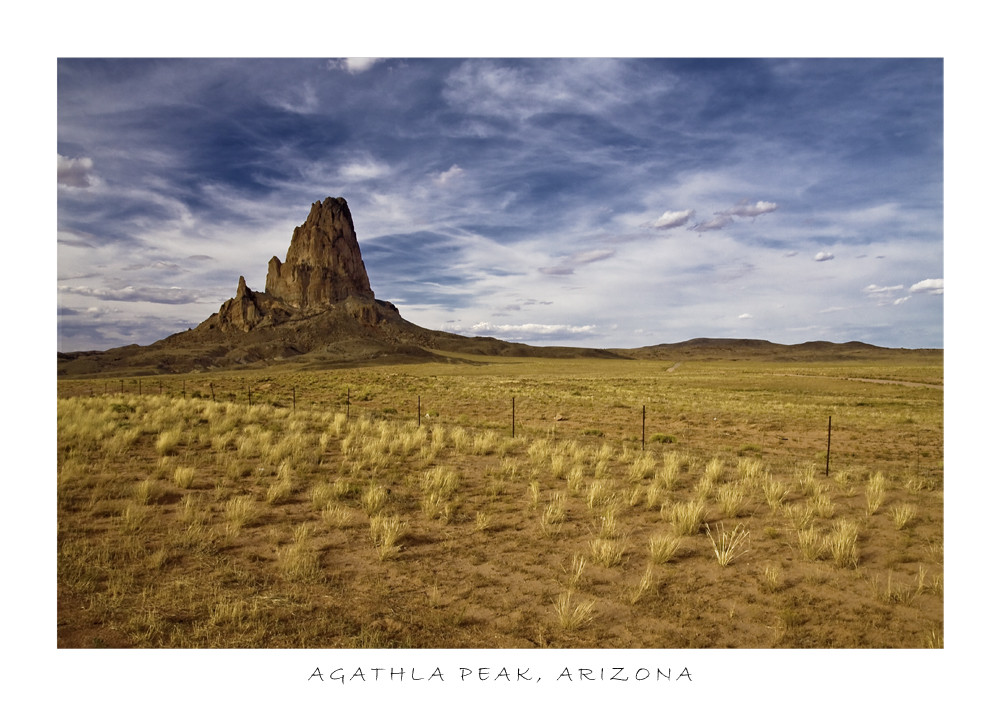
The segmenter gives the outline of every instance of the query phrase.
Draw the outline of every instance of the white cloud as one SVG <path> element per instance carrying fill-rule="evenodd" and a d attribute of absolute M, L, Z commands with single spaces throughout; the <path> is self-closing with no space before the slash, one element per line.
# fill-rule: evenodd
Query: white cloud
<path fill-rule="evenodd" d="M 521 324 L 497 324 L 483 321 L 475 324 L 468 330 L 476 335 L 508 335 L 516 337 L 531 337 L 576 334 L 588 334 L 596 331 L 596 326 L 592 325 L 546 324 L 531 323 Z"/>
<path fill-rule="evenodd" d="M 719 214 L 724 215 L 754 218 L 761 215 L 775 211 L 779 207 L 776 203 L 764 201 L 759 201 L 752 203 L 745 201 L 729 209 L 719 212 Z"/>
<path fill-rule="evenodd" d="M 329 69 L 343 70 L 349 73 L 354 74 L 362 73 L 373 67 L 377 63 L 385 59 L 380 58 L 356 57 L 342 59 L 330 60 L 327 65 Z"/>
<path fill-rule="evenodd" d="M 666 211 L 653 223 L 652 227 L 659 229 L 669 229 L 679 227 L 685 225 L 693 216 L 695 211 L 691 209 L 680 211 Z"/>
<path fill-rule="evenodd" d="M 458 178 L 462 177 L 465 172 L 461 167 L 453 164 L 450 168 L 434 177 L 435 182 L 443 186 Z"/>
<path fill-rule="evenodd" d="M 876 296 L 892 294 L 903 289 L 903 285 L 883 286 L 878 286 L 874 284 L 871 284 L 863 289 L 864 293 L 871 296 Z"/>
<path fill-rule="evenodd" d="M 58 155 L 57 180 L 58 185 L 73 188 L 87 188 L 96 184 L 96 177 L 93 172 L 93 163 L 91 159 L 86 157 L 76 158 L 69 158 L 62 155 Z"/>
<path fill-rule="evenodd" d="M 824 251 L 820 251 L 814 256 L 814 260 L 818 262 L 828 261 L 834 259 L 834 254 L 829 252 Z"/>
<path fill-rule="evenodd" d="M 365 160 L 359 161 L 343 165 L 339 171 L 340 178 L 350 182 L 371 180 L 387 175 L 390 171 L 388 166 L 383 164 L 377 163 L 369 158 Z"/>
<path fill-rule="evenodd" d="M 753 318 L 752 314 L 747 313 L 743 313 L 738 316 L 738 319 L 743 320 L 751 319 Z"/>
<path fill-rule="evenodd" d="M 927 293 L 933 295 L 943 295 L 944 291 L 944 279 L 925 279 L 910 287 L 909 291 L 912 293 Z"/>

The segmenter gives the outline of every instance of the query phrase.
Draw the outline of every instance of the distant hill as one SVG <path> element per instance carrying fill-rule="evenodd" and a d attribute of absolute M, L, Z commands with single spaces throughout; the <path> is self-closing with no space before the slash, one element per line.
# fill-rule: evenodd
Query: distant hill
<path fill-rule="evenodd" d="M 764 340 L 720 338 L 696 338 L 684 342 L 663 344 L 631 349 L 614 349 L 615 353 L 635 359 L 674 360 L 693 359 L 710 360 L 770 359 L 781 362 L 865 359 L 876 359 L 891 356 L 897 356 L 903 351 L 899 349 L 880 347 L 857 341 L 838 343 L 814 341 L 797 344 L 779 344 Z M 940 354 L 939 350 L 915 350 L 906 352 L 919 352 Z"/>

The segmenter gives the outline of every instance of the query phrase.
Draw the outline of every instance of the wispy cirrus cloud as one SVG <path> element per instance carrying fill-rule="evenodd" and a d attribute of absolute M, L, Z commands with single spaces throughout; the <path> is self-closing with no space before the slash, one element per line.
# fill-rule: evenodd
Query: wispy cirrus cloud
<path fill-rule="evenodd" d="M 579 252 L 561 258 L 558 264 L 551 266 L 539 268 L 539 271 L 544 274 L 562 276 L 574 274 L 576 267 L 611 258 L 615 255 L 615 250 L 611 249 L 597 249 Z"/>
<path fill-rule="evenodd" d="M 871 284 L 863 289 L 864 294 L 868 297 L 875 300 L 878 305 L 899 305 L 906 302 L 911 297 L 899 295 L 904 290 L 904 285 L 894 285 L 882 286 Z"/>
<path fill-rule="evenodd" d="M 60 286 L 59 291 L 63 294 L 72 294 L 107 301 L 136 302 L 148 302 L 160 304 L 183 304 L 196 303 L 201 300 L 203 294 L 194 290 L 178 287 L 148 287 L 127 285 L 116 289 L 103 288 Z"/>
<path fill-rule="evenodd" d="M 330 195 L 348 199 L 374 290 L 418 324 L 439 328 L 452 320 L 466 329 L 501 312 L 509 324 L 579 327 L 546 329 L 546 342 L 586 340 L 597 346 L 618 347 L 728 334 L 796 342 L 803 335 L 866 340 L 879 344 L 930 347 L 942 344 L 943 288 L 927 278 L 943 261 L 941 60 L 789 60 L 355 59 L 60 60 L 58 64 L 58 264 L 60 281 L 79 287 L 58 292 L 63 310 L 85 311 L 99 296 L 116 296 L 123 314 L 95 321 L 88 342 L 86 314 L 73 315 L 73 336 L 60 334 L 60 344 L 98 348 L 123 341 L 145 343 L 185 315 L 185 328 L 207 318 L 234 290 L 239 274 L 259 290 L 271 255 L 281 255 L 312 202 Z M 204 292 L 189 303 L 164 306 L 174 288 Z M 834 252 L 851 266 L 804 267 L 814 252 L 827 262 Z M 871 283 L 917 283 L 879 296 L 863 291 Z M 831 309 L 821 328 L 809 328 L 821 309 Z M 867 306 L 863 323 L 850 312 Z M 526 298 L 547 302 L 545 306 L 524 306 Z"/>

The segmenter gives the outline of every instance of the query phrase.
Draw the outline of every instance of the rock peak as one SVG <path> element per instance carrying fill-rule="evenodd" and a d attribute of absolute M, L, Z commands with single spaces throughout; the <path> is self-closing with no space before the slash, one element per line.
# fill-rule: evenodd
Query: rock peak
<path fill-rule="evenodd" d="M 294 229 L 292 239 L 283 264 L 275 255 L 268 264 L 265 293 L 295 308 L 302 309 L 323 308 L 352 297 L 375 300 L 362 258 L 350 210 L 344 197 L 328 197 L 312 204 L 310 212 L 304 223 Z"/>

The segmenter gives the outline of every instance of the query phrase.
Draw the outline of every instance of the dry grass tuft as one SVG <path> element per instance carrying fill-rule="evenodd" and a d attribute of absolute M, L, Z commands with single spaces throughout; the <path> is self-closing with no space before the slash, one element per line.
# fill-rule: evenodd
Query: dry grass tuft
<path fill-rule="evenodd" d="M 596 600 L 583 601 L 573 604 L 573 590 L 569 589 L 562 593 L 555 601 L 555 610 L 560 627 L 568 631 L 575 630 L 593 620 L 593 612 Z"/>
<path fill-rule="evenodd" d="M 163 456 L 175 454 L 182 438 L 182 433 L 181 429 L 175 428 L 162 431 L 159 435 L 155 447 L 157 454 Z"/>
<path fill-rule="evenodd" d="M 192 487 L 195 474 L 194 468 L 187 466 L 178 466 L 174 472 L 174 481 L 177 486 L 182 489 L 188 489 Z"/>
<path fill-rule="evenodd" d="M 134 492 L 134 496 L 137 502 L 142 505 L 147 505 L 154 502 L 159 498 L 160 494 L 159 488 L 156 483 L 152 478 L 147 478 L 136 485 Z"/>
<path fill-rule="evenodd" d="M 546 536 L 550 536 L 558 532 L 566 518 L 567 514 L 565 493 L 559 492 L 554 492 L 551 496 L 550 500 L 543 511 L 540 519 L 541 529 Z"/>
<path fill-rule="evenodd" d="M 481 511 L 476 513 L 475 522 L 475 530 L 481 532 L 485 532 L 489 530 L 491 525 L 491 518 L 489 514 Z"/>
<path fill-rule="evenodd" d="M 379 514 L 370 518 L 370 534 L 379 560 L 384 561 L 397 555 L 401 549 L 398 543 L 406 533 L 406 523 L 397 516 L 388 517 Z"/>
<path fill-rule="evenodd" d="M 384 507 L 388 501 L 389 493 L 385 487 L 372 482 L 362 496 L 361 501 L 362 507 L 366 514 L 370 517 L 377 515 Z"/>
<path fill-rule="evenodd" d="M 309 580 L 314 580 L 320 576 L 319 553 L 308 544 L 312 532 L 309 524 L 304 523 L 296 527 L 291 544 L 282 548 L 278 554 L 278 566 L 280 571 L 285 578 L 292 581 Z"/>
<path fill-rule="evenodd" d="M 603 510 L 597 520 L 597 526 L 598 536 L 602 538 L 614 538 L 620 534 L 618 522 L 619 506 L 612 504 L 608 504 Z"/>
<path fill-rule="evenodd" d="M 266 500 L 268 504 L 275 505 L 279 505 L 286 502 L 290 499 L 293 492 L 293 472 L 291 464 L 286 460 L 281 463 L 279 467 L 276 480 L 269 486 L 266 495 Z"/>
<path fill-rule="evenodd" d="M 738 557 L 745 554 L 750 550 L 743 548 L 749 537 L 749 532 L 744 528 L 743 524 L 739 524 L 727 533 L 724 528 L 724 524 L 719 523 L 717 530 L 717 534 L 713 535 L 710 527 L 706 525 L 705 530 L 709 537 L 718 562 L 722 567 L 730 564 Z"/>
<path fill-rule="evenodd" d="M 881 506 L 885 498 L 886 486 L 886 482 L 884 477 L 880 471 L 870 477 L 866 490 L 866 509 L 869 516 L 874 515 Z"/>
<path fill-rule="evenodd" d="M 813 525 L 797 530 L 797 535 L 799 548 L 803 556 L 807 560 L 817 560 L 823 555 L 824 549 L 824 542 L 822 536 Z"/>
<path fill-rule="evenodd" d="M 232 498 L 225 504 L 224 514 L 227 522 L 226 529 L 228 534 L 233 535 L 237 535 L 246 526 L 253 522 L 256 518 L 258 513 L 253 499 L 249 494 Z"/>
<path fill-rule="evenodd" d="M 145 523 L 149 513 L 148 508 L 142 504 L 136 504 L 131 502 L 126 504 L 119 517 L 120 526 L 122 533 L 136 533 Z"/>
<path fill-rule="evenodd" d="M 640 601 L 642 597 L 652 590 L 656 588 L 656 581 L 654 575 L 654 565 L 648 564 L 638 583 L 630 589 L 628 596 L 630 604 L 634 605 Z"/>
<path fill-rule="evenodd" d="M 725 466 L 721 458 L 714 457 L 706 465 L 704 473 L 704 477 L 709 481 L 710 485 L 716 485 L 722 478 L 725 472 Z"/>
<path fill-rule="evenodd" d="M 578 585 L 581 580 L 587 565 L 587 561 L 586 557 L 580 554 L 575 554 L 570 569 L 567 571 L 569 576 L 568 581 L 571 587 Z"/>
<path fill-rule="evenodd" d="M 617 497 L 615 490 L 615 483 L 611 480 L 603 479 L 595 480 L 589 485 L 586 499 L 588 509 L 595 510 L 614 502 Z"/>
<path fill-rule="evenodd" d="M 857 545 L 858 533 L 858 528 L 855 523 L 845 520 L 839 520 L 832 533 L 826 537 L 825 542 L 826 549 L 830 552 L 834 562 L 838 567 L 848 567 L 853 568 L 857 567 L 859 556 Z"/>
<path fill-rule="evenodd" d="M 648 453 L 643 453 L 633 461 L 629 469 L 628 476 L 629 480 L 634 483 L 653 477 L 656 469 L 656 461 L 652 455 Z"/>
<path fill-rule="evenodd" d="M 322 509 L 321 516 L 323 522 L 328 526 L 339 529 L 343 529 L 351 524 L 353 519 L 353 514 L 350 508 L 341 504 L 333 503 L 329 503 Z"/>
<path fill-rule="evenodd" d="M 663 457 L 663 464 L 657 470 L 655 476 L 656 482 L 662 487 L 664 491 L 671 491 L 675 486 L 678 480 L 682 464 L 681 457 L 675 452 L 666 452 Z"/>
<path fill-rule="evenodd" d="M 783 578 L 780 569 L 776 566 L 772 564 L 768 564 L 762 569 L 763 586 L 766 591 L 771 592 L 778 592 L 783 585 Z"/>
<path fill-rule="evenodd" d="M 598 537 L 591 540 L 590 544 L 591 556 L 595 563 L 604 567 L 610 568 L 620 563 L 623 557 L 625 546 L 624 540 L 608 539 Z"/>
<path fill-rule="evenodd" d="M 679 536 L 694 535 L 698 532 L 704 520 L 707 510 L 703 501 L 697 499 L 684 502 L 679 502 L 669 507 L 665 504 L 660 512 L 674 525 L 675 533 Z"/>
<path fill-rule="evenodd" d="M 716 493 L 720 508 L 724 516 L 728 518 L 735 518 L 741 514 L 745 505 L 745 495 L 743 490 L 737 485 L 725 485 L 718 488 Z"/>
<path fill-rule="evenodd" d="M 782 512 L 789 520 L 794 528 L 798 530 L 804 529 L 811 525 L 814 519 L 814 510 L 809 504 L 791 504 L 783 506 Z"/>
<path fill-rule="evenodd" d="M 321 510 L 326 507 L 331 503 L 342 499 L 350 493 L 350 486 L 347 480 L 340 478 L 331 483 L 325 482 L 315 485 L 311 491 L 310 496 L 312 506 L 314 510 Z"/>
<path fill-rule="evenodd" d="M 789 491 L 788 487 L 779 481 L 774 479 L 769 473 L 762 478 L 762 486 L 766 502 L 772 511 L 776 511 L 783 503 L 787 497 Z"/>
<path fill-rule="evenodd" d="M 902 530 L 908 524 L 909 524 L 916 514 L 916 510 L 914 506 L 909 504 L 902 504 L 900 505 L 894 505 L 890 510 L 890 515 L 894 525 L 897 529 Z"/>
<path fill-rule="evenodd" d="M 668 562 L 674 558 L 681 545 L 682 538 L 668 534 L 656 534 L 649 537 L 650 560 L 655 564 L 663 564 Z"/>
<path fill-rule="evenodd" d="M 830 498 L 819 489 L 808 501 L 808 505 L 818 517 L 825 519 L 829 519 L 833 517 L 836 511 L 836 507 Z"/>

